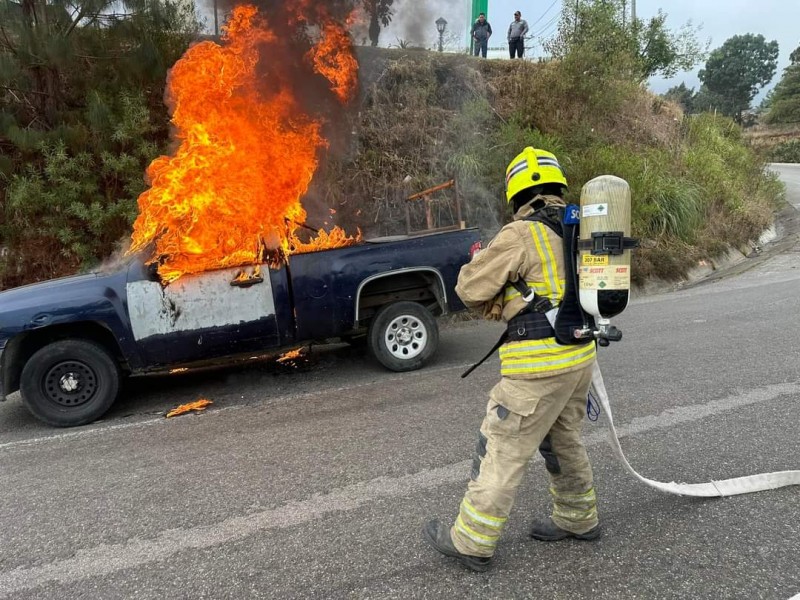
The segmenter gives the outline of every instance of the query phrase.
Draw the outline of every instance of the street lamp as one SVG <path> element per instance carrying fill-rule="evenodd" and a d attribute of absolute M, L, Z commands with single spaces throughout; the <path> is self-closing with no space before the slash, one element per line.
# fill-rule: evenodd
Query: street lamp
<path fill-rule="evenodd" d="M 438 51 L 443 53 L 443 37 L 447 26 L 447 22 L 444 18 L 440 17 L 435 22 L 439 36 L 439 40 Z"/>

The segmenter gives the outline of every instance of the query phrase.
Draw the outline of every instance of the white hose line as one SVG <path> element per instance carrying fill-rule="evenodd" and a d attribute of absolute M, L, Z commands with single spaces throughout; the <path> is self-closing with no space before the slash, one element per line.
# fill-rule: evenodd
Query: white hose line
<path fill-rule="evenodd" d="M 592 384 L 595 395 L 599 400 L 608 420 L 610 442 L 616 456 L 630 474 L 646 485 L 667 493 L 684 496 L 705 497 L 717 497 L 730 496 L 774 489 L 792 485 L 800 485 L 800 470 L 766 473 L 718 481 L 695 484 L 687 484 L 672 482 L 668 483 L 651 480 L 644 477 L 635 471 L 629 463 L 622 450 L 614 424 L 609 400 L 600 369 L 599 364 L 595 361 Z"/>

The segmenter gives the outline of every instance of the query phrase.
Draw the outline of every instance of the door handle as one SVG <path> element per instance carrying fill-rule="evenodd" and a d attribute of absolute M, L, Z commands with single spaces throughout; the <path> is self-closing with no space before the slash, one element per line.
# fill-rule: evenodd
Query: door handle
<path fill-rule="evenodd" d="M 264 279 L 261 275 L 249 276 L 245 274 L 237 277 L 230 282 L 231 286 L 243 288 L 247 288 L 260 283 L 263 283 Z"/>

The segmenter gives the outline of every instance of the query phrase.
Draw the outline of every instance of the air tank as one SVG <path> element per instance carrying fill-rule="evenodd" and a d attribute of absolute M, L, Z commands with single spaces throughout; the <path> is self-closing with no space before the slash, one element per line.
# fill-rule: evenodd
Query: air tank
<path fill-rule="evenodd" d="M 580 202 L 581 212 L 578 268 L 579 272 L 579 299 L 584 310 L 595 317 L 602 330 L 608 320 L 622 312 L 628 304 L 631 281 L 630 253 L 631 217 L 631 188 L 625 180 L 615 176 L 605 175 L 591 180 L 583 187 Z"/>

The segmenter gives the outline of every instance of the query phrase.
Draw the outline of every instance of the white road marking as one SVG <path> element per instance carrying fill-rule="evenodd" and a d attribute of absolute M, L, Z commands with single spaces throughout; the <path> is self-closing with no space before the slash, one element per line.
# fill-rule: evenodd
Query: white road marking
<path fill-rule="evenodd" d="M 98 546 L 77 550 L 73 557 L 34 567 L 20 567 L 0 573 L 0 598 L 54 582 L 64 585 L 164 560 L 180 552 L 208 548 L 240 540 L 263 531 L 284 529 L 323 518 L 333 513 L 353 510 L 382 499 L 400 497 L 467 480 L 471 461 L 465 461 L 396 478 L 382 477 L 344 487 L 325 494 L 287 503 L 280 507 L 242 516 L 232 517 L 216 524 L 166 530 L 154 538 L 132 538 L 124 543 Z M 618 430 L 620 437 L 662 429 L 720 414 L 745 406 L 771 401 L 789 395 L 800 395 L 800 381 L 754 389 L 703 404 L 669 409 L 659 414 L 635 419 Z M 587 443 L 595 445 L 607 439 L 604 430 L 587 435 Z M 464 366 L 442 368 L 449 371 Z"/>

